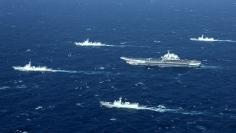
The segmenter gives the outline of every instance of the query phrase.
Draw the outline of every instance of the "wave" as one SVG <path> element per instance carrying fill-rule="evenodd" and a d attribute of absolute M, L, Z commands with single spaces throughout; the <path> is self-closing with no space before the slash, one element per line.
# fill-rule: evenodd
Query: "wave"
<path fill-rule="evenodd" d="M 153 42 L 159 44 L 157 43 L 161 43 L 161 41 L 154 40 Z"/>
<path fill-rule="evenodd" d="M 43 106 L 38 106 L 34 109 L 36 110 L 40 110 L 43 109 Z"/>
<path fill-rule="evenodd" d="M 21 130 L 18 130 L 18 129 L 14 132 L 19 133 L 29 133 L 29 132 Z"/>
<path fill-rule="evenodd" d="M 236 41 L 232 40 L 224 40 L 216 39 L 212 37 L 208 38 L 210 37 L 204 37 L 204 35 L 200 36 L 202 37 L 194 38 L 190 38 L 191 41 L 196 41 L 209 42 L 236 42 Z"/>
<path fill-rule="evenodd" d="M 120 44 L 123 44 L 121 45 L 126 44 L 130 42 L 128 42 L 120 42 Z"/>
<path fill-rule="evenodd" d="M 156 107 L 150 107 L 142 105 L 141 105 L 138 103 L 132 103 L 125 101 L 123 103 L 122 98 L 119 98 L 119 100 L 116 100 L 113 102 L 100 101 L 100 105 L 108 108 L 121 108 L 126 109 L 143 110 L 147 110 L 161 113 L 168 112 L 175 113 L 179 113 L 189 115 L 196 115 L 203 114 L 203 113 L 195 111 L 184 111 L 182 108 L 174 109 L 167 108 L 163 105 L 159 105 Z"/>
<path fill-rule="evenodd" d="M 11 88 L 8 86 L 0 86 L 0 90 L 5 90 Z"/>
<path fill-rule="evenodd" d="M 27 86 L 23 84 L 21 85 L 17 85 L 16 88 L 21 89 L 27 88 Z"/>

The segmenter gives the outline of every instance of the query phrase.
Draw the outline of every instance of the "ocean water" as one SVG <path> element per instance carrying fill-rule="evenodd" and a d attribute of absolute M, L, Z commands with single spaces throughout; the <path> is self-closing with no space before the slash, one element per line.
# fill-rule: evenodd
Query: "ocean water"
<path fill-rule="evenodd" d="M 0 0 L 0 133 L 150 133 L 154 132 L 161 133 L 236 133 L 236 43 L 224 42 L 217 42 L 211 43 L 190 41 L 189 38 L 201 36 L 201 34 L 223 40 L 236 40 L 236 2 L 232 0 L 216 0 L 98 0 L 21 0 Z M 166 68 L 135 66 L 128 65 L 120 59 L 121 56 L 134 57 L 160 57 L 168 50 L 177 54 L 182 58 L 202 60 L 204 67 L 198 68 Z M 161 112 L 150 110 L 107 108 L 100 105 L 100 101 L 107 101 L 112 102 L 120 97 L 130 102 L 154 108 L 162 105 L 169 109 L 176 109 L 176 111 L 167 111 Z M 46 66 L 57 70 L 76 71 L 78 73 L 58 72 L 22 72 L 14 70 L 11 66 L 23 66 L 30 61 L 36 66 Z M 88 38 L 92 41 L 101 42 L 108 45 L 112 47 L 83 47 L 75 46 L 74 41 L 82 42 Z"/>

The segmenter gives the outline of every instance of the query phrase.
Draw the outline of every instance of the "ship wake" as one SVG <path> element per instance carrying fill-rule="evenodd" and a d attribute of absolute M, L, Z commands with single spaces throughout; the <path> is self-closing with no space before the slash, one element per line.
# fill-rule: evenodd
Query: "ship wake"
<path fill-rule="evenodd" d="M 201 69 L 222 69 L 222 67 L 218 66 L 214 66 L 206 65 L 202 65 L 198 68 Z"/>
<path fill-rule="evenodd" d="M 179 113 L 189 115 L 198 115 L 203 114 L 203 113 L 195 111 L 185 111 L 181 108 L 173 109 L 167 108 L 163 105 L 159 105 L 156 107 L 152 107 L 143 105 L 139 105 L 139 103 L 131 103 L 126 101 L 124 102 L 123 103 L 122 98 L 119 98 L 119 100 L 114 100 L 116 101 L 112 102 L 101 101 L 100 104 L 102 107 L 113 108 L 127 109 L 140 110 L 145 110 L 157 112 L 162 113 L 166 112 L 175 113 Z"/>

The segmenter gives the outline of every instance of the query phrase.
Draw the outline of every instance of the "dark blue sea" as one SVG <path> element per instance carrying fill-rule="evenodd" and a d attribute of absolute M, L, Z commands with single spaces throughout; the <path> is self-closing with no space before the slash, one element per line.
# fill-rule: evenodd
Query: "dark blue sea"
<path fill-rule="evenodd" d="M 236 0 L 231 0 L 0 0 L 0 133 L 155 133 L 236 133 L 236 43 L 230 42 L 198 42 L 190 41 L 190 37 L 198 37 L 202 34 L 219 39 L 236 40 Z M 130 65 L 121 60 L 121 56 L 129 57 L 158 58 L 167 52 L 167 49 L 185 59 L 194 59 L 202 61 L 205 67 L 195 68 L 167 68 L 136 66 Z M 162 105 L 169 109 L 177 109 L 173 112 L 169 111 L 160 112 L 149 110 L 118 108 L 108 108 L 101 106 L 100 101 L 112 102 L 120 97 L 127 101 L 149 107 L 156 107 Z M 13 70 L 12 66 L 25 66 L 30 60 L 34 66 L 46 66 L 55 70 L 77 71 L 77 73 L 63 72 L 25 72 Z M 111 47 L 77 47 L 74 42 L 82 42 L 87 39 L 113 46 Z"/>

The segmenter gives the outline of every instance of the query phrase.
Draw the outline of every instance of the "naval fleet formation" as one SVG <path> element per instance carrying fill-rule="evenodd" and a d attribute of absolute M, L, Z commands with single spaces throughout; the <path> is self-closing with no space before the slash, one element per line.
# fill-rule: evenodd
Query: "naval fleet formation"
<path fill-rule="evenodd" d="M 202 65 L 201 61 L 200 61 L 193 59 L 182 59 L 177 55 L 168 51 L 166 51 L 168 52 L 159 58 L 141 58 L 125 57 L 121 57 L 119 58 L 127 63 L 127 64 L 132 65 L 151 66 L 163 68 L 168 67 L 181 67 L 181 68 L 185 67 L 190 68 L 194 68 L 201 67 Z M 109 108 L 124 108 L 129 109 L 146 110 L 160 112 L 169 112 L 187 114 L 192 114 L 190 115 L 197 114 L 203 114 L 200 112 L 188 112 L 178 109 L 169 109 L 162 105 L 160 105 L 156 107 L 148 107 L 143 105 L 139 105 L 139 103 L 131 103 L 126 101 L 124 102 L 123 103 L 122 98 L 118 99 L 120 100 L 116 100 L 113 102 L 100 101 L 100 105 Z M 24 66 L 13 66 L 13 69 L 18 71 L 29 72 L 61 72 L 76 73 L 79 71 L 60 70 L 49 68 L 45 66 L 32 66 L 30 61 L 29 63 Z M 89 39 L 88 39 L 83 42 L 75 42 L 73 43 L 77 46 L 86 47 L 116 47 L 116 45 L 109 45 L 99 42 L 90 42 Z M 191 41 L 210 42 L 208 43 L 215 42 L 236 42 L 236 41 L 230 40 L 221 40 L 212 38 L 204 37 L 204 35 L 201 36 L 197 38 L 190 38 Z"/>

